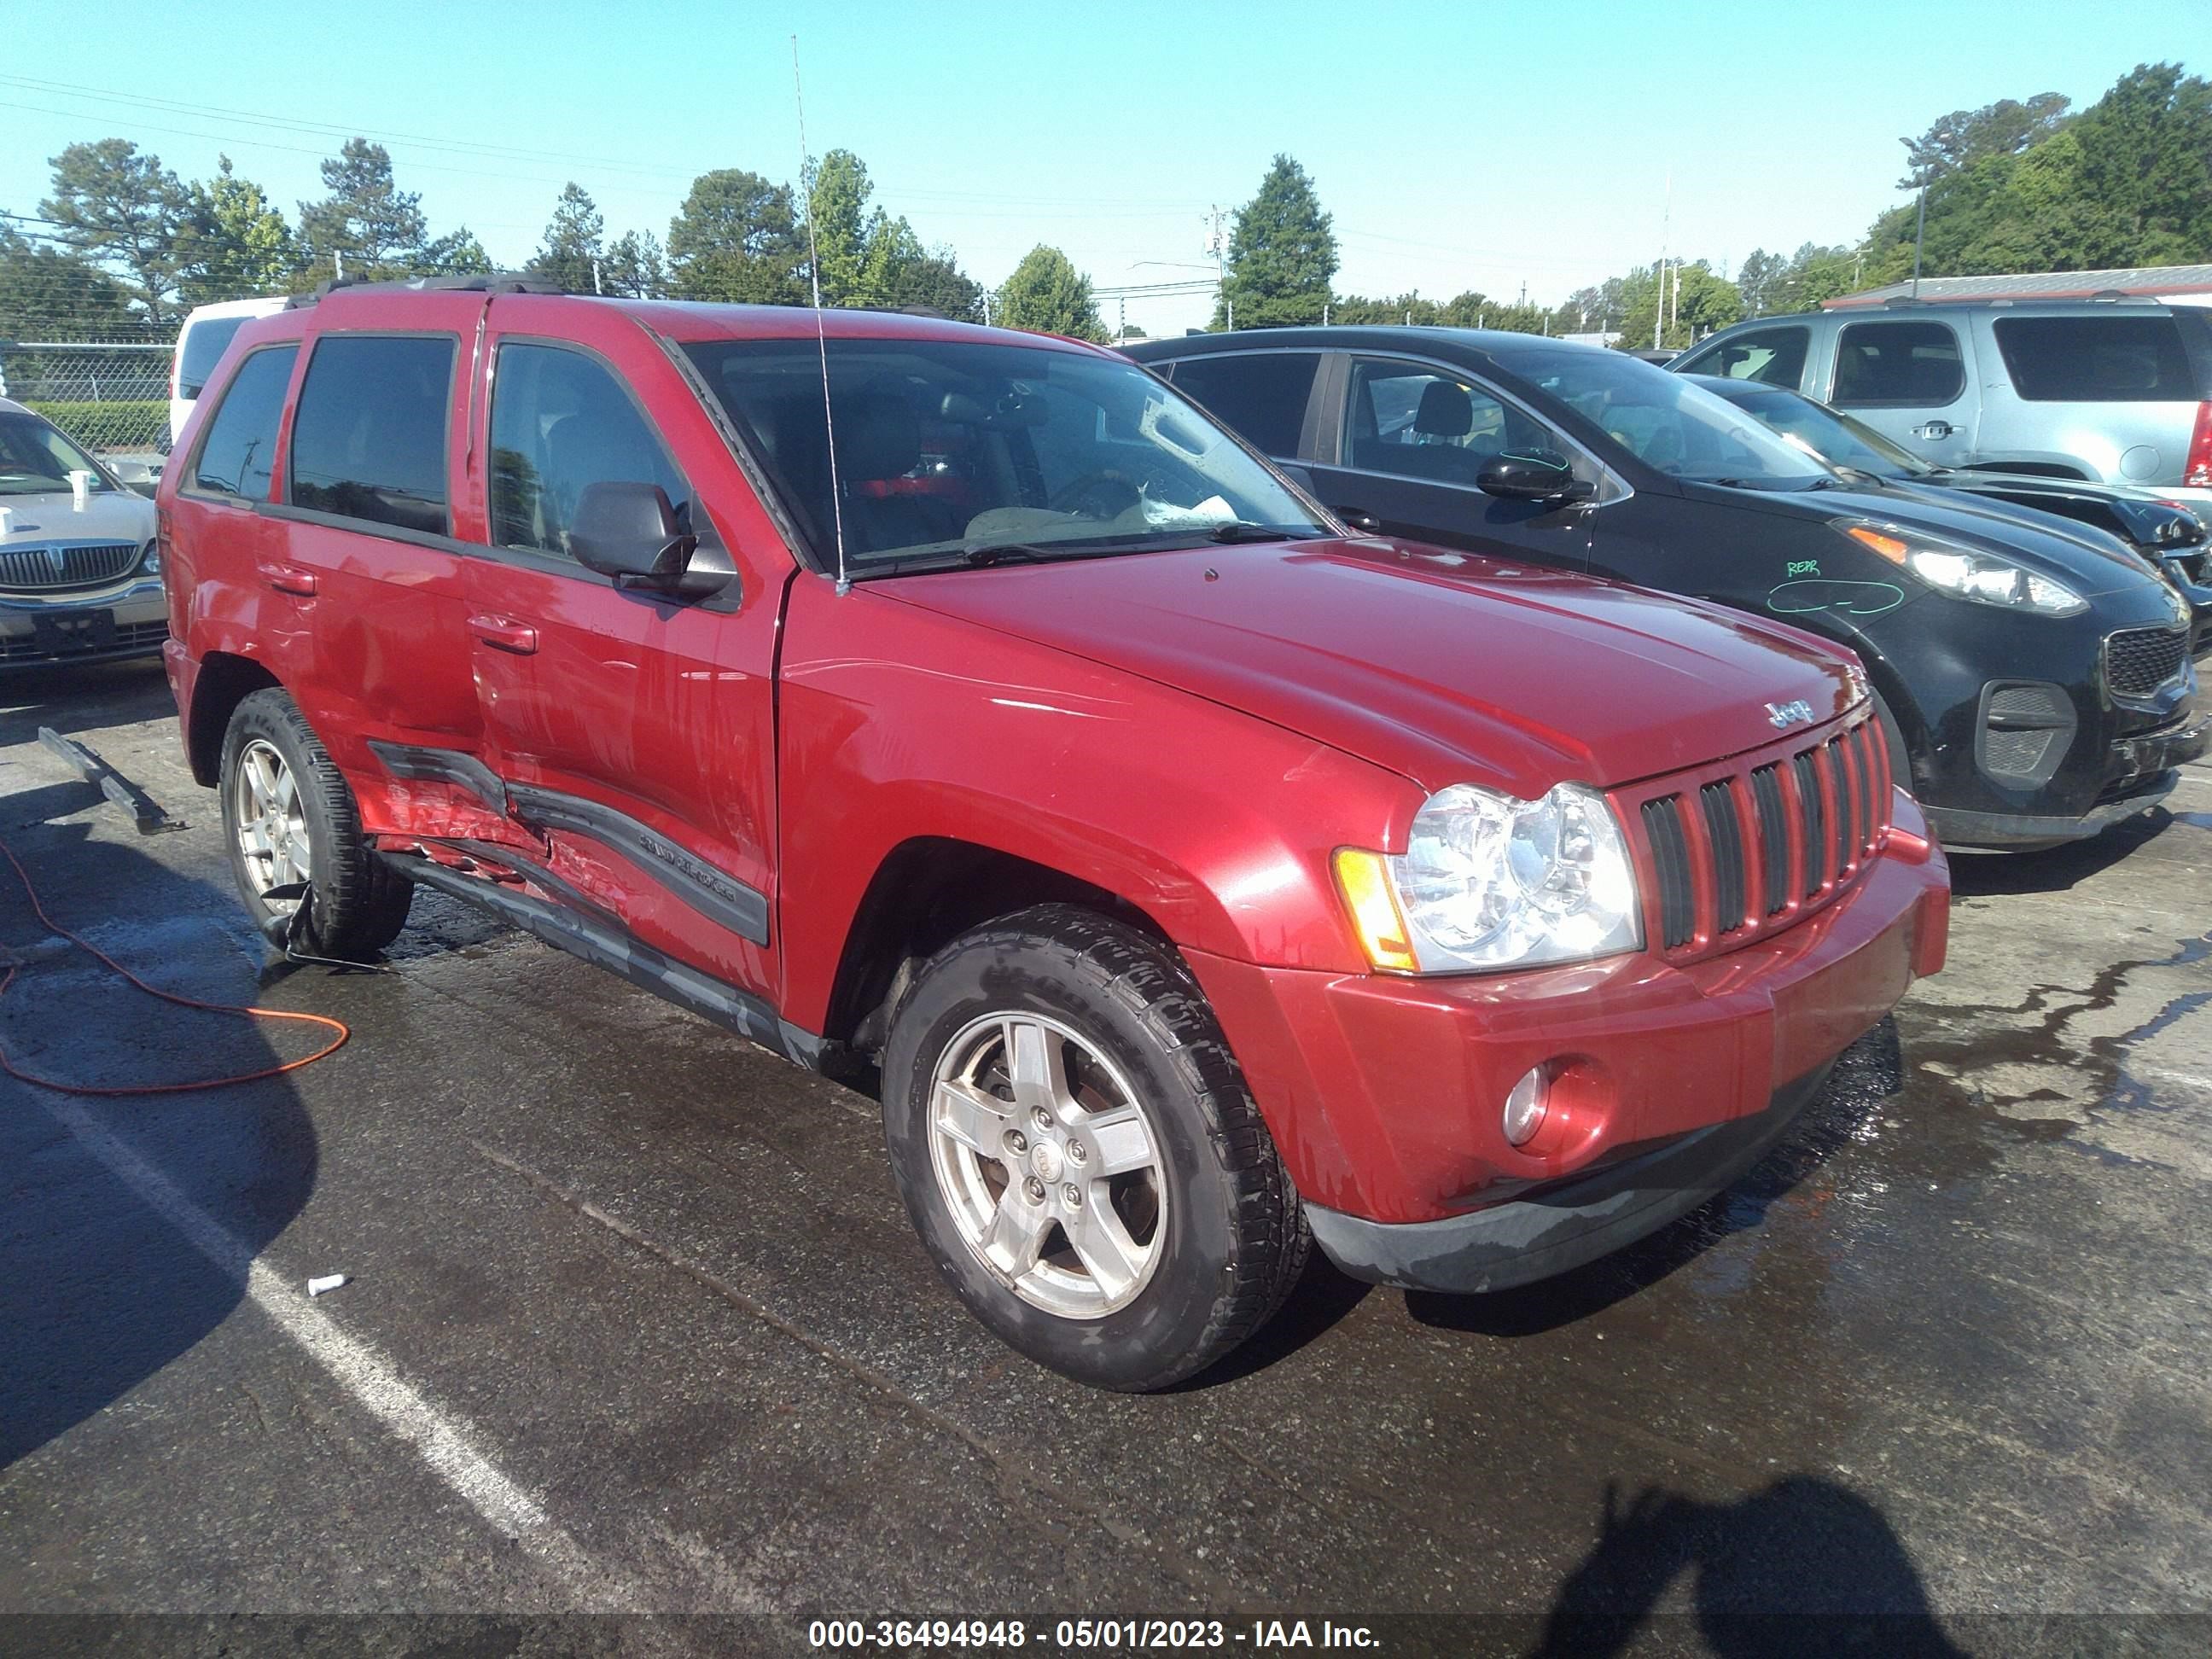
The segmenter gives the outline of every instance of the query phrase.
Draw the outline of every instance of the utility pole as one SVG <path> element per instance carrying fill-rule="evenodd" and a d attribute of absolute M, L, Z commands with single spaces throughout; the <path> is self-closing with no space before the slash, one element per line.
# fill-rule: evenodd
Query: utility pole
<path fill-rule="evenodd" d="M 1662 216 L 1662 250 L 1658 275 L 1659 286 L 1657 290 L 1652 346 L 1655 350 L 1661 347 L 1667 295 L 1666 283 L 1671 229 L 1671 167 L 1667 173 L 1665 204 Z"/>
<path fill-rule="evenodd" d="M 1210 208 L 1211 234 L 1207 250 L 1216 261 L 1218 294 L 1227 328 L 1232 331 L 1235 327 L 1233 301 L 1227 294 L 1225 274 L 1225 240 L 1222 228 L 1223 210 L 1218 204 Z"/>
<path fill-rule="evenodd" d="M 591 260 L 594 295 L 604 295 L 600 260 L 595 255 Z"/>
<path fill-rule="evenodd" d="M 990 290 L 987 289 L 982 293 L 981 301 L 985 326 L 992 325 L 992 297 Z"/>
<path fill-rule="evenodd" d="M 1914 259 L 1911 285 L 1911 297 L 1917 300 L 1919 296 L 1927 192 L 1927 186 L 1923 180 L 1918 197 Z"/>
<path fill-rule="evenodd" d="M 333 249 L 335 269 L 335 280 L 341 282 L 344 281 L 343 256 L 343 248 Z"/>

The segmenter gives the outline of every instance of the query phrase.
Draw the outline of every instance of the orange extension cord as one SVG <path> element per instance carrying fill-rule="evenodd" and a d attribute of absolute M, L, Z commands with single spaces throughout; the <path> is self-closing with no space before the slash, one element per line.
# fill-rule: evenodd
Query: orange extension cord
<path fill-rule="evenodd" d="M 207 1002 L 167 991 L 150 984 L 47 915 L 27 872 L 4 840 L 0 840 L 0 849 L 23 886 L 36 917 L 47 929 L 88 953 L 139 990 L 176 1006 L 244 1018 L 306 1023 L 326 1028 L 336 1034 L 324 1047 L 305 1056 L 247 1073 L 201 1080 L 118 1087 L 87 1085 L 50 1079 L 22 1070 L 0 1048 L 0 1069 L 20 1081 L 71 1095 L 110 1097 L 146 1096 L 202 1091 L 269 1079 L 307 1066 L 330 1055 L 348 1041 L 349 1030 L 342 1021 L 319 1014 Z M 0 979 L 0 997 L 3 997 L 21 969 L 11 964 Z"/>

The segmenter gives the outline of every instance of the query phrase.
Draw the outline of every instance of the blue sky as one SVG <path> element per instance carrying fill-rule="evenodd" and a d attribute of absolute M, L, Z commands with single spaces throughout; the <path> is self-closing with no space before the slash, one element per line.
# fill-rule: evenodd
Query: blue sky
<path fill-rule="evenodd" d="M 740 3 L 277 6 L 180 0 L 60 28 L 51 9 L 0 0 L 0 39 L 52 41 L 52 53 L 10 51 L 0 73 L 0 210 L 35 213 L 52 155 L 73 139 L 131 137 L 188 177 L 211 173 L 220 149 L 293 214 L 344 130 L 383 140 L 439 232 L 465 222 L 502 263 L 526 258 L 565 179 L 592 191 L 614 233 L 665 226 L 695 173 L 733 165 L 788 180 L 798 169 L 789 35 L 800 36 L 810 148 L 849 147 L 868 162 L 882 202 L 991 283 L 1040 240 L 1061 246 L 1101 288 L 1203 276 L 1208 206 L 1246 200 L 1277 150 L 1296 155 L 1313 176 L 1341 240 L 1340 292 L 1518 295 L 1546 301 L 1658 255 L 1669 170 L 1674 251 L 1735 264 L 1754 247 L 1855 241 L 1893 193 L 1904 160 L 1899 140 L 1951 110 L 2055 88 L 2086 104 L 2136 63 L 2183 56 L 2202 3 L 1709 7 L 1616 5 L 1122 3 L 1108 8 L 997 3 Z M 1209 301 L 1132 301 L 1127 319 L 1158 331 L 1203 320 Z M 93 97 L 71 88 L 225 110 L 222 115 Z"/>

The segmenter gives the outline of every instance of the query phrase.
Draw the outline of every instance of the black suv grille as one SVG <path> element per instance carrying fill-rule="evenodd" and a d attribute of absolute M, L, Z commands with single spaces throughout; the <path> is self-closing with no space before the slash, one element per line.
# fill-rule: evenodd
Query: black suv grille
<path fill-rule="evenodd" d="M 100 586 L 124 576 L 138 562 L 142 549 L 135 543 L 113 543 L 19 546 L 0 550 L 0 587 L 45 591 Z"/>
<path fill-rule="evenodd" d="M 2179 676 L 2187 656 L 2188 630 L 2136 629 L 2113 633 L 2106 641 L 2107 685 L 2118 696 L 2146 696 Z"/>

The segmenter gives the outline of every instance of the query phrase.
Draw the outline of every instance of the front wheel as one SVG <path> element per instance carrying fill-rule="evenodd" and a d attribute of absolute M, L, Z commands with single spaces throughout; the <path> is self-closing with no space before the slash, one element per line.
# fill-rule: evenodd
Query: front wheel
<path fill-rule="evenodd" d="M 1135 1392 L 1166 1387 L 1211 1364 L 1253 1334 L 1276 1310 L 1303 1268 L 1310 1237 L 1288 1176 L 1197 984 L 1172 952 L 1139 932 L 1075 907 L 1048 905 L 1013 915 L 958 939 L 925 966 L 894 1018 L 882 1065 L 886 1133 L 896 1176 L 923 1243 L 957 1294 L 1003 1340 L 1037 1362 L 1095 1386 Z"/>

